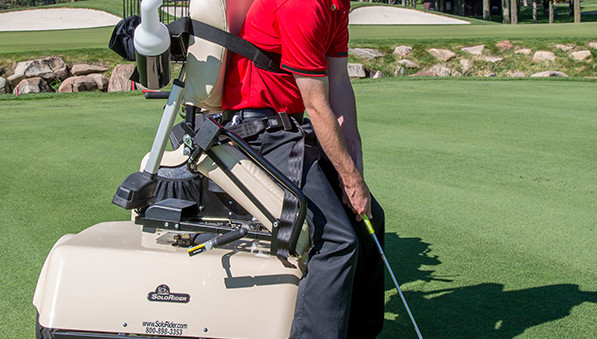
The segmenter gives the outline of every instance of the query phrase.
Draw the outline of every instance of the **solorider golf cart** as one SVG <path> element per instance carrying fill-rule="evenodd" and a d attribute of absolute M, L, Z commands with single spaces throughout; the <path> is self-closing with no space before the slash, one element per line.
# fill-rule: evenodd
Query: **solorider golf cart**
<path fill-rule="evenodd" d="M 302 192 L 287 178 L 255 152 L 246 142 L 220 124 L 218 106 L 228 49 L 199 37 L 196 32 L 185 38 L 183 33 L 176 38 L 186 40 L 177 47 L 187 59 L 170 91 L 151 151 L 143 160 L 140 171 L 129 175 L 118 188 L 113 200 L 115 204 L 133 212 L 132 220 L 99 223 L 76 234 L 65 235 L 54 245 L 41 271 L 33 302 L 38 312 L 37 338 L 152 338 L 157 337 L 228 338 L 287 338 L 293 317 L 296 294 L 309 247 L 308 230 L 304 222 L 306 207 Z M 141 4 L 141 23 L 134 34 L 139 82 L 150 88 L 161 88 L 170 81 L 170 34 L 156 16 L 162 0 L 143 0 Z M 229 32 L 233 16 L 226 0 L 192 0 L 189 10 L 190 19 Z M 286 261 L 275 256 L 279 241 L 278 231 L 284 228 L 290 255 Z M 288 200 L 298 201 L 289 221 L 283 220 L 282 210 Z M 186 120 L 173 129 L 176 116 L 183 110 Z M 165 151 L 170 134 L 176 147 L 174 151 Z"/>

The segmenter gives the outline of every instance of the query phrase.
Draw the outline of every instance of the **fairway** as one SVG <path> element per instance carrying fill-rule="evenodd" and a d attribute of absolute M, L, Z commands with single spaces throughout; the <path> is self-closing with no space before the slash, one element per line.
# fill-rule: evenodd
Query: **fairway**
<path fill-rule="evenodd" d="M 597 215 L 597 112 L 597 83 L 586 81 L 422 79 L 385 79 L 354 82 L 365 154 L 365 175 L 369 186 L 386 211 L 386 253 L 424 337 L 429 338 L 585 338 L 594 336 L 597 313 L 596 225 Z M 128 213 L 110 203 L 117 186 L 130 172 L 137 170 L 140 159 L 150 148 L 164 102 L 143 99 L 140 94 L 89 94 L 26 96 L 0 101 L 0 224 L 4 245 L 0 257 L 0 338 L 33 338 L 36 311 L 31 304 L 36 280 L 44 260 L 55 241 L 66 233 L 76 233 L 100 221 L 128 219 Z M 396 292 L 388 278 L 385 328 L 381 338 L 405 338 L 416 337 Z"/>

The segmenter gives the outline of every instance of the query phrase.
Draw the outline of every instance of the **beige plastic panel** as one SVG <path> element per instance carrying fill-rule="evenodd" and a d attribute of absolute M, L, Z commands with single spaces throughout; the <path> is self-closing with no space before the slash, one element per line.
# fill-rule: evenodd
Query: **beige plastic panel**
<path fill-rule="evenodd" d="M 184 248 L 175 248 L 170 245 L 157 245 L 156 240 L 162 233 L 150 234 L 141 232 L 138 226 L 129 221 L 102 223 L 91 227 L 76 235 L 67 235 L 60 239 L 50 253 L 40 275 L 33 302 L 40 315 L 39 321 L 44 327 L 77 330 L 144 334 L 148 331 L 168 331 L 185 336 L 227 338 L 284 338 L 288 336 L 293 314 L 298 282 L 301 276 L 300 269 L 285 268 L 277 258 L 264 254 L 268 245 L 241 240 L 225 248 L 212 250 L 190 258 Z M 168 285 L 171 294 L 188 294 L 191 299 L 186 303 L 148 301 L 148 294 L 155 292 L 159 285 Z M 176 327 L 150 326 L 148 322 L 159 322 L 181 325 Z"/>

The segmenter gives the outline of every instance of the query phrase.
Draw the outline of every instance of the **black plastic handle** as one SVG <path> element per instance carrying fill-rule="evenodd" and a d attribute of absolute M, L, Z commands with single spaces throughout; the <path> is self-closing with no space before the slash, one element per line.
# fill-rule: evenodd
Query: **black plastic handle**
<path fill-rule="evenodd" d="M 248 230 L 245 228 L 239 228 L 238 230 L 234 231 L 221 235 L 217 237 L 212 240 L 212 246 L 215 247 L 219 247 L 227 244 L 242 238 L 246 236 L 248 234 Z"/>
<path fill-rule="evenodd" d="M 147 91 L 145 92 L 144 92 L 146 100 L 147 99 L 168 99 L 169 95 L 170 95 L 170 91 Z"/>

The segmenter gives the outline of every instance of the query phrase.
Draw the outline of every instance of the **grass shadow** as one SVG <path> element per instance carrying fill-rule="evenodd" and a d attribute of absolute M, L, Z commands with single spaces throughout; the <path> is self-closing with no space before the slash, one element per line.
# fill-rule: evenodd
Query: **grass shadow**
<path fill-rule="evenodd" d="M 585 302 L 597 303 L 597 291 L 581 291 L 578 284 L 558 284 L 515 290 L 505 290 L 505 285 L 498 283 L 482 283 L 477 285 L 428 291 L 403 291 L 404 296 L 423 336 L 430 338 L 512 338 L 521 334 L 531 327 L 567 317 L 573 308 Z M 430 254 L 429 244 L 424 242 L 419 238 L 400 238 L 396 234 L 386 233 L 386 248 L 397 248 L 400 254 L 390 254 L 389 261 L 395 272 L 400 285 L 416 281 L 452 281 L 444 277 L 435 276 L 433 270 L 422 270 L 421 266 L 432 266 L 441 264 L 439 258 Z M 386 311 L 391 310 L 397 314 L 396 320 L 386 319 L 381 338 L 416 338 L 416 333 L 397 292 L 386 303 Z M 386 292 L 395 288 L 391 280 L 386 278 Z"/>

